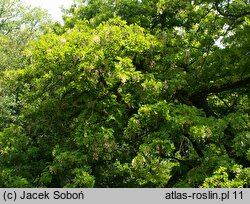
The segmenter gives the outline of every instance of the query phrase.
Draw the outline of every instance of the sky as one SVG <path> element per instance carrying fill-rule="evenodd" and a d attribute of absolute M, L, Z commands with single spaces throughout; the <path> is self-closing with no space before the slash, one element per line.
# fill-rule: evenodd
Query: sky
<path fill-rule="evenodd" d="M 62 22 L 62 15 L 60 7 L 63 5 L 65 8 L 69 8 L 69 7 L 73 2 L 73 0 L 24 0 L 24 1 L 27 5 L 38 6 L 42 7 L 43 8 L 47 9 L 53 20 Z"/>

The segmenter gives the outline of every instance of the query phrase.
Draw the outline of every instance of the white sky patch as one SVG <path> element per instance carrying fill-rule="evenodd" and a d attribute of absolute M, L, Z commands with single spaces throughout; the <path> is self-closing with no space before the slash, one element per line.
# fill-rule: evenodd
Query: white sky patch
<path fill-rule="evenodd" d="M 54 21 L 57 21 L 62 22 L 62 17 L 63 13 L 61 11 L 61 7 L 69 8 L 72 3 L 73 5 L 73 0 L 24 0 L 24 2 L 28 5 L 34 6 L 38 6 L 48 10 L 49 13 Z"/>

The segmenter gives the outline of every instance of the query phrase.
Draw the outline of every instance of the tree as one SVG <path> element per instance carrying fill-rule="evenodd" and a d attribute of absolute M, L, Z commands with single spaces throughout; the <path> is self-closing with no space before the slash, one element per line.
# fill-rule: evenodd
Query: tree
<path fill-rule="evenodd" d="M 18 99 L 18 95 L 20 90 L 16 85 L 15 87 L 16 82 L 12 82 L 8 85 L 8 79 L 3 77 L 5 70 L 14 70 L 20 68 L 24 68 L 28 63 L 27 59 L 24 52 L 30 42 L 38 38 L 38 36 L 48 31 L 48 27 L 51 23 L 47 13 L 43 10 L 39 8 L 34 7 L 27 7 L 19 0 L 0 0 L 0 69 L 0 132 L 5 127 L 9 126 L 12 123 L 16 123 L 18 116 L 18 110 L 21 104 L 21 103 Z"/>
<path fill-rule="evenodd" d="M 248 187 L 250 183 L 250 158 L 249 81 L 250 73 L 248 69 L 249 63 L 249 4 L 245 0 L 225 1 L 174 1 L 137 1 L 133 0 L 121 1 L 110 1 L 92 0 L 86 4 L 81 1 L 76 2 L 64 16 L 65 24 L 58 30 L 48 33 L 35 42 L 28 49 L 26 57 L 30 63 L 25 68 L 6 72 L 4 76 L 13 88 L 13 81 L 19 89 L 19 98 L 23 105 L 20 112 L 21 123 L 4 129 L 0 136 L 0 143 L 3 148 L 2 153 L 0 182 L 2 186 L 17 186 L 10 178 L 15 174 L 19 186 L 54 187 Z"/>
<path fill-rule="evenodd" d="M 25 58 L 22 53 L 27 46 L 28 42 L 38 37 L 38 36 L 46 31 L 46 26 L 49 26 L 51 23 L 49 18 L 47 12 L 37 7 L 29 7 L 25 6 L 21 0 L 0 0 L 0 38 L 1 44 L 0 49 L 1 71 L 4 71 L 6 69 L 13 69 L 22 68 L 25 62 Z"/>

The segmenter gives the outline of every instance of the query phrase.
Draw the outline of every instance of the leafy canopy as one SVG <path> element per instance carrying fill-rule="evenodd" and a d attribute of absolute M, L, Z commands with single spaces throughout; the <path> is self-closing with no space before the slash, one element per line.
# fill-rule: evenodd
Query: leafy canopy
<path fill-rule="evenodd" d="M 26 65 L 20 69 L 6 70 L 1 77 L 10 91 L 17 96 L 18 111 L 5 113 L 9 118 L 13 116 L 18 117 L 18 122 L 7 122 L 0 132 L 1 162 L 0 184 L 4 187 L 171 187 L 250 187 L 250 161 L 249 78 L 250 6 L 248 1 L 240 0 L 229 1 L 219 0 L 211 1 L 163 0 L 135 0 L 115 1 L 91 0 L 75 2 L 70 9 L 65 11 L 64 25 L 55 24 L 52 30 L 42 35 L 28 46 L 25 52 Z"/>

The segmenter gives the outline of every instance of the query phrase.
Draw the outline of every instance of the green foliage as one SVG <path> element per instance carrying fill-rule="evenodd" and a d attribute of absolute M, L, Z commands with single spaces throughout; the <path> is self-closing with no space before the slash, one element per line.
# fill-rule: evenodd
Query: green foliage
<path fill-rule="evenodd" d="M 27 180 L 26 179 L 19 176 L 16 176 L 15 172 L 14 172 L 10 169 L 5 169 L 1 170 L 0 178 L 2 180 L 0 180 L 2 188 L 3 187 L 9 187 L 11 186 L 13 188 L 20 188 L 29 187 L 29 184 Z"/>
<path fill-rule="evenodd" d="M 220 1 L 184 1 L 141 0 L 112 1 L 92 0 L 90 1 L 76 1 L 69 10 L 65 10 L 64 25 L 56 24 L 31 42 L 28 40 L 23 44 L 25 63 L 18 61 L 12 70 L 5 68 L 0 77 L 0 186 L 7 187 L 150 187 L 249 187 L 250 142 L 249 97 L 249 5 L 242 0 L 226 2 Z M 9 35 L 0 36 L 1 45 L 7 45 L 10 41 Z M 33 29 L 32 19 L 29 15 L 24 22 Z M 0 46 L 0 52 L 5 53 L 5 46 Z M 11 55 L 0 55 L 9 60 Z"/>
<path fill-rule="evenodd" d="M 246 169 L 242 170 L 242 167 L 238 165 L 234 165 L 229 170 L 225 167 L 221 167 L 217 170 L 214 173 L 212 177 L 208 178 L 206 178 L 202 186 L 202 187 L 209 188 L 240 188 L 244 187 L 244 185 L 249 183 L 250 177 L 249 178 L 250 174 L 249 169 Z"/>

